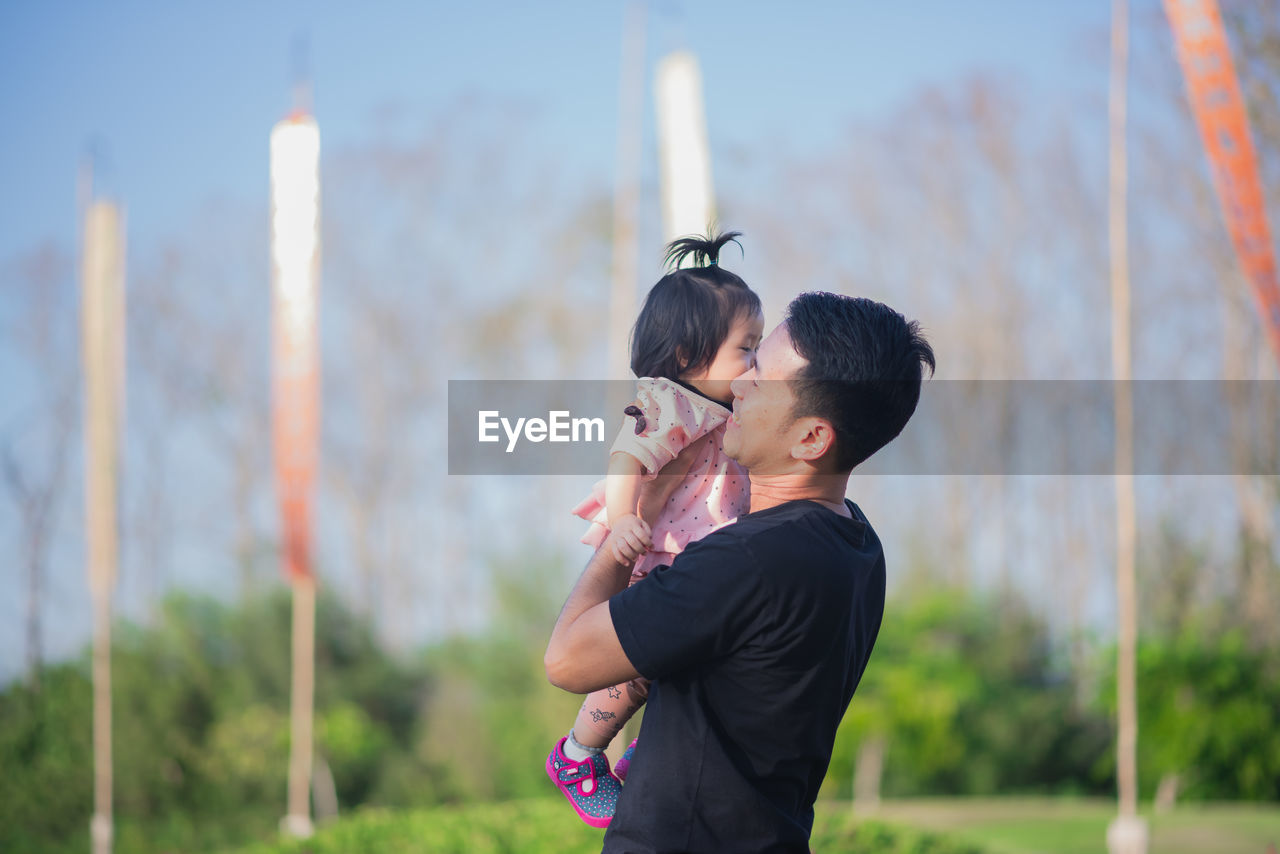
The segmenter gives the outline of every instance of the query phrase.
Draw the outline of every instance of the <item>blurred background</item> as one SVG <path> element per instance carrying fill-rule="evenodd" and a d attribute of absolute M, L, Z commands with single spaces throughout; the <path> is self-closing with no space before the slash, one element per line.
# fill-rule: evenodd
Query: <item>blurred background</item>
<path fill-rule="evenodd" d="M 570 510 L 592 478 L 448 475 L 444 410 L 449 379 L 608 379 L 616 193 L 633 179 L 634 304 L 660 276 L 663 243 L 652 71 L 663 56 L 687 49 L 699 62 L 718 223 L 745 235 L 723 262 L 762 294 L 769 329 L 800 290 L 823 289 L 881 299 L 922 324 L 939 358 L 936 380 L 1108 380 L 1112 375 L 1107 223 L 1109 2 L 655 3 L 11 3 L 0 10 L 0 391 L 0 635 L 0 851 L 85 850 L 93 793 L 80 323 L 81 212 L 86 196 L 117 201 L 127 221 L 125 386 L 112 649 L 116 850 L 219 850 L 273 838 L 284 807 L 289 739 L 290 605 L 272 467 L 269 132 L 304 98 L 321 137 L 320 431 L 314 531 L 317 586 L 314 809 L 319 821 L 370 807 L 424 811 L 418 839 L 452 809 L 556 796 L 541 765 L 578 703 L 545 683 L 540 658 L 557 610 L 588 554 Z M 849 492 L 880 532 L 889 559 L 890 599 L 877 649 L 841 730 L 824 793 L 825 815 L 845 815 L 857 791 L 865 813 L 1007 851 L 1102 850 L 1115 791 L 1116 489 L 1109 476 L 855 475 Z M 1137 476 L 1138 790 L 1159 850 L 1196 850 L 1207 832 L 1221 850 L 1260 851 L 1280 836 L 1280 485 L 1274 444 L 1231 476 Z M 1134 379 L 1247 380 L 1275 389 L 1276 363 L 1223 221 L 1162 4 L 1131 1 L 1127 144 Z M 1280 14 L 1271 0 L 1228 0 L 1221 8 L 1253 131 L 1267 208 L 1280 211 Z M 548 825 L 580 834 L 567 807 L 551 802 Z M 1065 825 L 1024 824 L 1072 803 Z"/>

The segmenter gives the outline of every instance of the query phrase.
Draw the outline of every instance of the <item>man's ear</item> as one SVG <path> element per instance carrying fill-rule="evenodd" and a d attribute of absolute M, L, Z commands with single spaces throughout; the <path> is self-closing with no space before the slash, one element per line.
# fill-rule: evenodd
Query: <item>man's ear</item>
<path fill-rule="evenodd" d="M 796 423 L 796 436 L 791 449 L 791 456 L 795 459 L 805 460 L 815 464 L 821 461 L 834 459 L 835 432 L 829 421 L 815 417 L 799 418 Z"/>

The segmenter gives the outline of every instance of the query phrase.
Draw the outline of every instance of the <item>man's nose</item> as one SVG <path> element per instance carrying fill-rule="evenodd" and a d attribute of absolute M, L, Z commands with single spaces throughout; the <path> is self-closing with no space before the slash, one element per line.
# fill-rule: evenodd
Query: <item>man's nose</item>
<path fill-rule="evenodd" d="M 731 381 L 730 387 L 732 395 L 736 398 L 742 398 L 745 383 L 754 369 L 753 367 L 744 372 Z"/>

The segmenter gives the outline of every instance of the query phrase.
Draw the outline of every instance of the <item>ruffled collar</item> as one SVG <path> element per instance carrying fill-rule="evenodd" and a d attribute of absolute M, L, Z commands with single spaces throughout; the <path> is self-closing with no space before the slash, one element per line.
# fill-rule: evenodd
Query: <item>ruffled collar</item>
<path fill-rule="evenodd" d="M 687 382 L 676 379 L 671 381 L 688 391 L 704 399 L 720 406 L 731 412 L 733 405 L 731 399 L 727 401 L 719 400 L 711 397 Z"/>

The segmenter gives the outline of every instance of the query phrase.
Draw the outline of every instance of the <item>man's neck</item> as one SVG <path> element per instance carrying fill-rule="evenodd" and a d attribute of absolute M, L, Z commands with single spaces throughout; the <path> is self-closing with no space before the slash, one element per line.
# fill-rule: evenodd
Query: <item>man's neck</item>
<path fill-rule="evenodd" d="M 750 473 L 751 489 L 750 512 L 755 512 L 796 500 L 810 500 L 826 506 L 834 512 L 847 517 L 852 516 L 844 502 L 848 486 L 849 475 L 805 474 L 792 473 L 771 475 L 760 475 Z"/>

